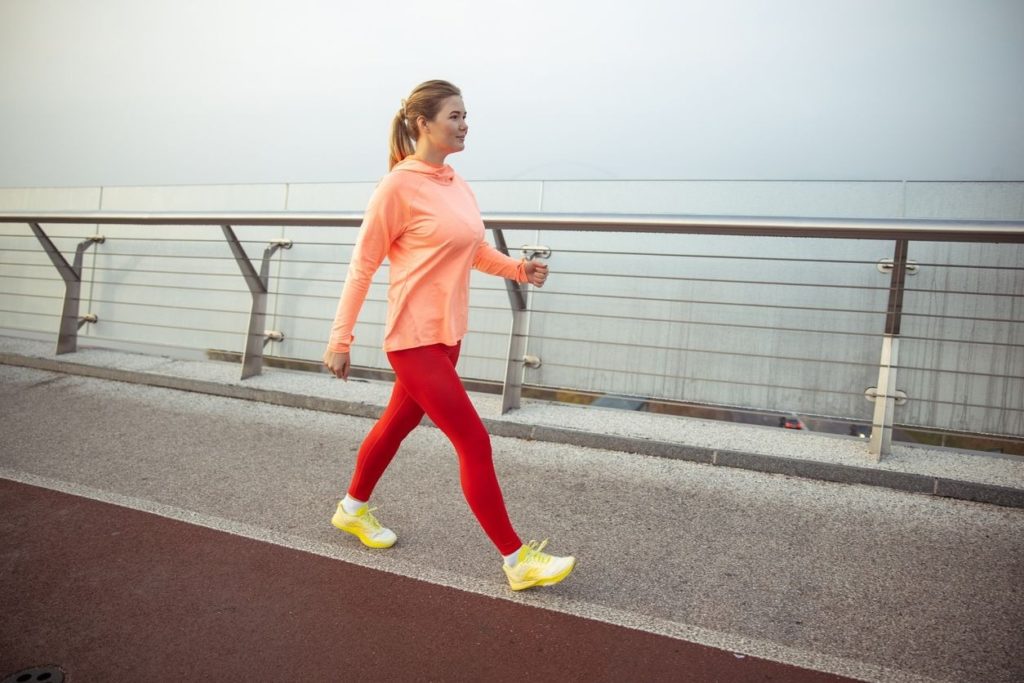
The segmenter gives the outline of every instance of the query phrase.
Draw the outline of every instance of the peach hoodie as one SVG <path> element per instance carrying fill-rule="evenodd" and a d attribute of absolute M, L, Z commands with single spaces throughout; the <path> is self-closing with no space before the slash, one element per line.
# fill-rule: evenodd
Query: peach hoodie
<path fill-rule="evenodd" d="M 475 197 L 467 184 L 447 165 L 438 166 L 407 157 L 380 181 L 369 202 L 354 249 L 331 332 L 329 348 L 337 352 L 348 352 L 354 339 L 352 332 L 373 276 L 386 256 L 389 260 L 388 310 L 383 347 L 387 352 L 440 343 L 454 346 L 467 332 L 470 268 L 526 283 L 525 264 L 499 252 L 484 240 L 484 226 Z"/>

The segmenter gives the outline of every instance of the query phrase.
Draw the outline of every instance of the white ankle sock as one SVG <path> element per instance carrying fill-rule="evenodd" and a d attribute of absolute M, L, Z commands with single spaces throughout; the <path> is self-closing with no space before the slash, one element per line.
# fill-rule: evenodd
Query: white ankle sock
<path fill-rule="evenodd" d="M 510 567 L 514 567 L 517 563 L 518 557 L 521 547 L 513 553 L 509 555 L 504 555 L 504 561 L 506 565 Z"/>
<path fill-rule="evenodd" d="M 366 504 L 366 501 L 360 501 L 347 494 L 341 502 L 342 507 L 346 514 L 352 515 L 356 514 L 361 507 Z"/>

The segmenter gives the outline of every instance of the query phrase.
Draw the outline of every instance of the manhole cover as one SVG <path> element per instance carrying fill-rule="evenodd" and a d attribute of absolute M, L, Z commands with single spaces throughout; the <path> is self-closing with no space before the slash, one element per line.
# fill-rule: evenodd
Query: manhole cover
<path fill-rule="evenodd" d="M 27 669 L 11 674 L 1 680 L 0 683 L 63 683 L 65 679 L 65 673 L 59 666 L 41 666 Z"/>

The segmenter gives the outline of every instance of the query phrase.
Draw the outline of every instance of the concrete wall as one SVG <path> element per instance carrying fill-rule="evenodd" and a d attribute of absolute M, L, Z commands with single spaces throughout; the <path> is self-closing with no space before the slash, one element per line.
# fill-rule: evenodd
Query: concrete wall
<path fill-rule="evenodd" d="M 893 255 L 892 241 L 600 234 L 542 231 L 505 234 L 510 247 L 539 242 L 554 249 L 550 286 L 531 295 L 530 353 L 542 357 L 542 367 L 527 371 L 527 383 L 708 403 L 868 419 L 871 409 L 862 392 L 875 384 L 888 283 L 876 262 Z M 912 243 L 910 257 L 921 264 L 906 293 L 902 365 L 899 384 L 913 399 L 896 414 L 901 422 L 972 431 L 1024 434 L 1024 309 L 1024 252 L 1020 246 Z M 250 297 L 219 227 L 53 225 L 47 231 L 69 259 L 79 241 L 99 231 L 108 241 L 87 251 L 82 312 L 96 312 L 101 322 L 82 328 L 81 343 L 189 355 L 208 349 L 242 350 Z M 484 212 L 552 212 L 1024 220 L 1024 183 L 649 181 L 510 181 L 472 183 Z M 362 211 L 375 183 L 324 184 L 0 189 L 0 210 L 219 211 Z M 320 357 L 357 229 L 353 228 L 236 227 L 255 263 L 271 238 L 288 237 L 296 246 L 274 255 L 268 327 L 285 332 L 285 342 L 269 344 L 267 354 L 312 360 Z M 27 226 L 0 224 L 0 327 L 9 333 L 55 338 L 64 286 Z M 474 273 L 471 319 L 460 368 L 466 378 L 502 379 L 510 318 L 503 283 Z M 377 277 L 357 326 L 356 363 L 386 368 L 381 348 L 386 265 Z M 939 342 L 936 338 L 994 343 Z"/>

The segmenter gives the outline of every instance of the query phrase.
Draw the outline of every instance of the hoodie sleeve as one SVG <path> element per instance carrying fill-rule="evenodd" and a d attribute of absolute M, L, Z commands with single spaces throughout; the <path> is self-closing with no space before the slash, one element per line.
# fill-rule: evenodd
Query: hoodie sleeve
<path fill-rule="evenodd" d="M 525 260 L 517 260 L 500 252 L 495 248 L 483 236 L 474 255 L 473 268 L 489 274 L 513 280 L 520 283 L 528 282 L 525 269 Z M 474 191 L 457 175 L 456 180 L 462 185 L 476 208 L 477 213 L 481 213 Z"/>
<path fill-rule="evenodd" d="M 353 252 L 332 327 L 328 347 L 331 351 L 349 353 L 354 337 L 352 332 L 374 275 L 387 255 L 391 245 L 400 234 L 406 223 L 408 210 L 393 182 L 389 182 L 389 177 L 385 177 L 372 196 L 364 216 Z"/>
<path fill-rule="evenodd" d="M 483 239 L 477 249 L 473 263 L 474 268 L 483 272 L 513 280 L 520 283 L 527 282 L 525 267 L 525 260 L 517 260 L 500 252 Z"/>

